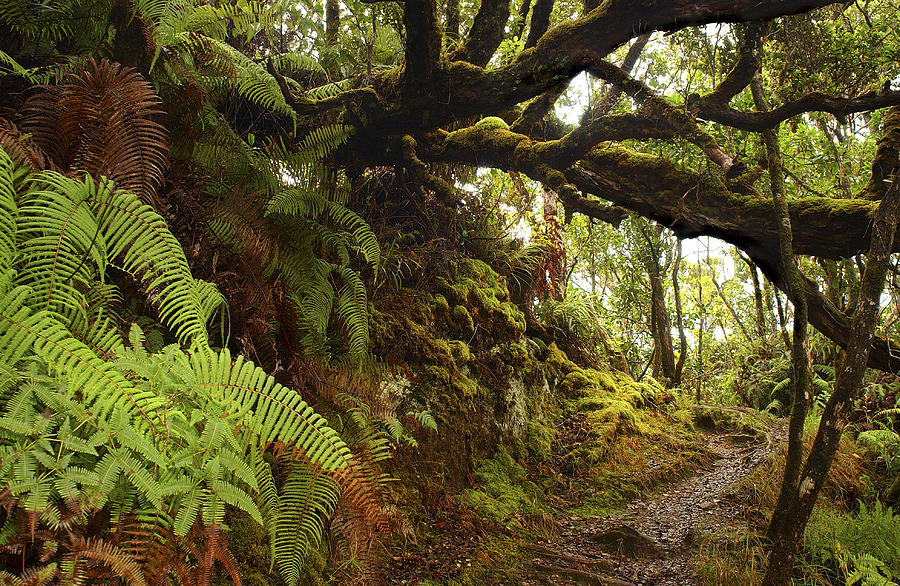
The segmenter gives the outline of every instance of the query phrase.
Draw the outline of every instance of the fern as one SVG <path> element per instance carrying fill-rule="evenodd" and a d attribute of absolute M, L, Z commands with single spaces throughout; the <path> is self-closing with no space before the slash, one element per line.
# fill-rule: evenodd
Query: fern
<path fill-rule="evenodd" d="M 4 275 L 0 276 L 0 410 L 0 471 L 15 505 L 54 532 L 65 532 L 86 521 L 89 513 L 107 507 L 114 521 L 136 514 L 153 519 L 175 541 L 201 530 L 210 555 L 230 563 L 218 531 L 228 507 L 238 508 L 271 529 L 278 566 L 294 577 L 307 552 L 320 542 L 326 520 L 335 510 L 342 478 L 352 459 L 347 443 L 295 391 L 281 385 L 253 363 L 209 348 L 205 322 L 222 300 L 210 286 L 192 277 L 182 250 L 160 217 L 130 192 L 117 190 L 109 180 L 75 179 L 49 171 L 28 176 L 0 150 L 0 220 L 10 236 L 2 241 Z M 91 346 L 78 339 L 70 329 L 104 313 L 117 296 L 103 285 L 107 267 L 114 262 L 141 281 L 163 320 L 190 349 L 171 345 L 154 354 L 144 348 L 144 334 L 133 326 L 126 349 L 111 319 L 93 321 L 81 331 Z M 108 541 L 69 541 L 52 574 L 68 579 L 82 572 L 109 572 L 133 584 L 145 583 L 137 560 Z M 263 464 L 260 451 L 272 446 L 296 460 L 289 481 L 279 488 Z M 365 289 L 342 288 L 338 302 L 364 311 Z M 66 503 L 77 503 L 83 514 L 67 520 Z M 197 571 L 207 576 L 212 566 L 198 559 Z"/>
<path fill-rule="evenodd" d="M 61 169 L 85 171 L 110 176 L 123 188 L 131 190 L 148 202 L 156 200 L 155 188 L 161 183 L 167 163 L 167 132 L 152 117 L 159 114 L 160 99 L 149 84 L 134 70 L 103 60 L 97 62 L 91 59 L 84 66 L 67 75 L 62 85 L 44 87 L 26 103 L 26 117 L 23 124 L 24 129 L 32 134 L 36 143 L 51 155 Z"/>

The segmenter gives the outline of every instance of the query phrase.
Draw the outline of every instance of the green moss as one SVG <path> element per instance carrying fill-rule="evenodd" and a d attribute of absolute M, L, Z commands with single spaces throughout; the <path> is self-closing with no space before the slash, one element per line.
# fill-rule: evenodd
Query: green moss
<path fill-rule="evenodd" d="M 475 331 L 475 323 L 469 311 L 463 305 L 457 305 L 453 307 L 449 321 L 451 328 L 455 331 L 464 335 L 472 335 Z"/>
<path fill-rule="evenodd" d="M 580 370 L 578 366 L 573 363 L 562 350 L 558 348 L 557 344 L 554 342 L 547 347 L 547 355 L 545 362 L 551 375 L 558 379 L 562 379 L 570 372 L 577 369 Z"/>
<path fill-rule="evenodd" d="M 449 581 L 449 586 L 483 586 L 487 584 L 520 584 L 524 582 L 530 559 L 528 545 L 533 541 L 522 536 L 490 535 L 478 544 L 475 554 L 471 560 L 467 559 L 458 563 L 459 573 Z"/>
<path fill-rule="evenodd" d="M 425 370 L 432 384 L 443 385 L 449 385 L 451 378 L 450 373 L 447 368 L 432 365 L 425 368 Z"/>
<path fill-rule="evenodd" d="M 534 420 L 530 420 L 526 426 L 526 432 L 524 438 L 525 447 L 531 456 L 544 460 L 550 458 L 552 451 L 552 445 L 556 437 L 556 428 L 543 424 Z"/>
<path fill-rule="evenodd" d="M 479 394 L 480 389 L 478 383 L 461 372 L 454 372 L 451 376 L 449 383 L 451 387 L 459 398 L 466 398 L 473 397 Z"/>
<path fill-rule="evenodd" d="M 253 586 L 271 585 L 275 586 L 285 584 L 274 570 L 269 572 L 271 555 L 267 531 L 247 514 L 237 510 L 231 510 L 227 515 L 226 520 L 230 530 L 227 536 L 229 549 L 239 562 L 240 574 L 243 583 Z M 324 560 L 319 555 L 319 559 L 311 559 L 312 567 L 308 568 L 310 584 L 324 584 L 320 576 L 324 568 Z M 214 584 L 232 584 L 229 577 L 223 575 L 214 580 Z"/>
<path fill-rule="evenodd" d="M 609 372 L 603 371 L 592 371 L 596 373 L 595 380 L 599 387 L 610 392 L 614 392 L 621 383 L 617 382 L 617 378 L 614 378 Z M 629 382 L 633 382 L 628 376 Z"/>
<path fill-rule="evenodd" d="M 482 119 L 475 124 L 475 128 L 490 129 L 498 129 L 509 130 L 509 125 L 501 118 L 494 116 L 490 116 Z"/>
<path fill-rule="evenodd" d="M 452 356 L 455 363 L 458 367 L 462 367 L 471 362 L 473 357 L 467 344 L 459 340 L 451 340 L 448 344 Z"/>
<path fill-rule="evenodd" d="M 432 308 L 435 316 L 446 316 L 449 312 L 449 304 L 446 298 L 442 295 L 438 293 L 433 296 L 432 301 Z"/>
<path fill-rule="evenodd" d="M 559 388 L 566 396 L 573 396 L 576 391 L 583 389 L 592 389 L 594 385 L 594 381 L 580 368 L 576 368 L 567 374 L 561 382 Z"/>
<path fill-rule="evenodd" d="M 470 508 L 483 519 L 510 528 L 521 528 L 521 516 L 537 512 L 540 508 L 537 504 L 542 491 L 537 485 L 527 480 L 527 471 L 506 452 L 499 452 L 496 456 L 480 463 L 476 470 L 477 487 L 466 491 L 458 497 L 461 504 Z"/>

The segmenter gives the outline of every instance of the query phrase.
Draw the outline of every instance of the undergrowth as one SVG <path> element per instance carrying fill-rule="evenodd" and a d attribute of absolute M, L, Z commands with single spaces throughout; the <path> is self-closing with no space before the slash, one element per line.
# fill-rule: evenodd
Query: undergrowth
<path fill-rule="evenodd" d="M 805 585 L 836 584 L 858 584 L 863 585 L 892 584 L 900 575 L 900 517 L 876 499 L 872 480 L 873 468 L 850 436 L 844 434 L 828 480 L 804 534 L 804 545 L 797 563 L 793 583 Z M 778 496 L 785 454 L 784 448 L 744 479 L 731 497 L 748 504 L 746 511 L 747 532 L 738 534 L 728 533 L 710 537 L 701 546 L 698 558 L 698 579 L 701 584 L 742 586 L 761 583 L 766 565 L 765 529 Z M 807 420 L 804 432 L 805 451 L 810 449 L 818 422 L 815 416 Z"/>

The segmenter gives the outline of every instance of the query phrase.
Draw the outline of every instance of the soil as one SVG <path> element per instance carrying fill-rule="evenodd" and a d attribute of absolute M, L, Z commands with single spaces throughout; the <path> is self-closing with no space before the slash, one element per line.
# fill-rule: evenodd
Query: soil
<path fill-rule="evenodd" d="M 729 496 L 730 489 L 768 458 L 784 440 L 787 429 L 782 421 L 770 426 L 763 435 L 712 432 L 706 437 L 715 458 L 712 464 L 701 468 L 688 478 L 646 498 L 636 500 L 613 516 L 584 518 L 569 516 L 561 520 L 562 532 L 550 542 L 533 544 L 529 577 L 524 584 L 591 585 L 598 584 L 679 586 L 696 583 L 693 561 L 703 534 L 742 530 L 745 523 L 744 504 Z"/>

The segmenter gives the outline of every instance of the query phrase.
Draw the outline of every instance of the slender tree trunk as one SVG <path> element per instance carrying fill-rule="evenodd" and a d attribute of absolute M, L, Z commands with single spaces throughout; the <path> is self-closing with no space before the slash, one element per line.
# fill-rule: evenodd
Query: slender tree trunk
<path fill-rule="evenodd" d="M 679 338 L 679 356 L 675 368 L 675 373 L 672 385 L 677 386 L 681 384 L 684 366 L 688 351 L 687 341 L 684 328 L 681 295 L 678 278 L 682 256 L 682 242 L 680 238 L 677 241 L 676 257 L 673 266 L 673 272 L 672 276 L 676 315 L 676 326 L 678 330 Z"/>
<path fill-rule="evenodd" d="M 748 266 L 753 286 L 756 311 L 756 330 L 757 334 L 760 338 L 764 338 L 766 334 L 766 323 L 763 296 L 756 265 L 753 261 L 741 255 L 741 257 Z"/>
<path fill-rule="evenodd" d="M 746 340 L 750 341 L 751 339 L 743 321 L 737 313 L 730 301 L 725 295 L 720 285 L 715 278 L 715 273 L 710 265 L 711 280 L 720 298 L 732 317 L 735 321 Z"/>
<path fill-rule="evenodd" d="M 696 402 L 701 404 L 702 387 L 702 383 L 704 376 L 703 353 L 703 334 L 704 330 L 706 313 L 703 298 L 702 271 L 702 264 L 698 258 L 697 266 L 698 268 L 698 302 L 700 309 L 700 314 L 698 336 L 698 349 L 697 353 L 698 359 L 698 367 L 696 389 Z"/>
<path fill-rule="evenodd" d="M 559 198 L 557 193 L 547 188 L 542 188 L 543 200 L 543 218 L 545 227 L 553 249 L 553 254 L 549 268 L 551 293 L 555 299 L 563 299 L 565 294 L 564 283 L 566 272 L 566 256 L 562 225 L 559 221 Z"/>
<path fill-rule="evenodd" d="M 445 11 L 445 37 L 448 47 L 456 47 L 460 41 L 460 15 L 459 0 L 447 0 Z"/>
<path fill-rule="evenodd" d="M 844 429 L 848 423 L 853 401 L 857 394 L 863 379 L 877 321 L 880 299 L 884 286 L 896 229 L 900 218 L 900 177 L 896 177 L 876 212 L 871 245 L 852 322 L 849 343 L 836 379 L 834 391 L 823 412 L 818 431 L 808 458 L 803 468 L 798 489 L 791 493 L 790 505 L 784 517 L 783 529 L 775 535 L 766 575 L 763 584 L 769 586 L 788 584 L 793 571 L 794 561 L 800 546 L 802 535 L 820 491 L 826 480 Z"/>
<path fill-rule="evenodd" d="M 798 490 L 803 454 L 803 429 L 808 409 L 808 395 L 811 383 L 808 342 L 808 310 L 802 274 L 793 251 L 791 222 L 784 190 L 784 179 L 776 126 L 776 130 L 762 132 L 767 155 L 769 176 L 775 211 L 778 216 L 778 232 L 781 255 L 781 262 L 784 267 L 790 296 L 794 307 L 793 333 L 791 346 L 793 402 L 788 434 L 788 448 L 781 490 L 769 525 L 768 536 L 773 543 L 779 543 L 787 538 L 794 529 L 788 512 Z M 751 92 L 758 111 L 768 110 L 760 80 L 756 76 L 751 83 Z M 789 561 L 793 567 L 793 553 Z"/>
<path fill-rule="evenodd" d="M 325 10 L 325 22 L 326 26 L 325 35 L 325 43 L 330 46 L 336 44 L 340 25 L 340 9 L 338 0 L 327 0 Z"/>
<path fill-rule="evenodd" d="M 674 349 L 671 332 L 671 323 L 665 301 L 665 289 L 663 281 L 663 273 L 660 267 L 661 256 L 660 243 L 660 237 L 662 233 L 662 226 L 657 225 L 653 238 L 646 230 L 642 230 L 647 246 L 647 251 L 643 258 L 644 264 L 648 275 L 651 292 L 651 330 L 654 340 L 654 345 L 657 350 L 656 356 L 658 361 L 654 363 L 654 378 L 663 378 L 667 387 L 673 386 L 676 376 Z"/>
<path fill-rule="evenodd" d="M 791 344 L 790 336 L 787 331 L 786 320 L 786 313 L 780 295 L 778 291 L 774 291 L 774 295 L 775 299 L 779 323 L 779 331 L 786 348 L 790 348 Z"/>

